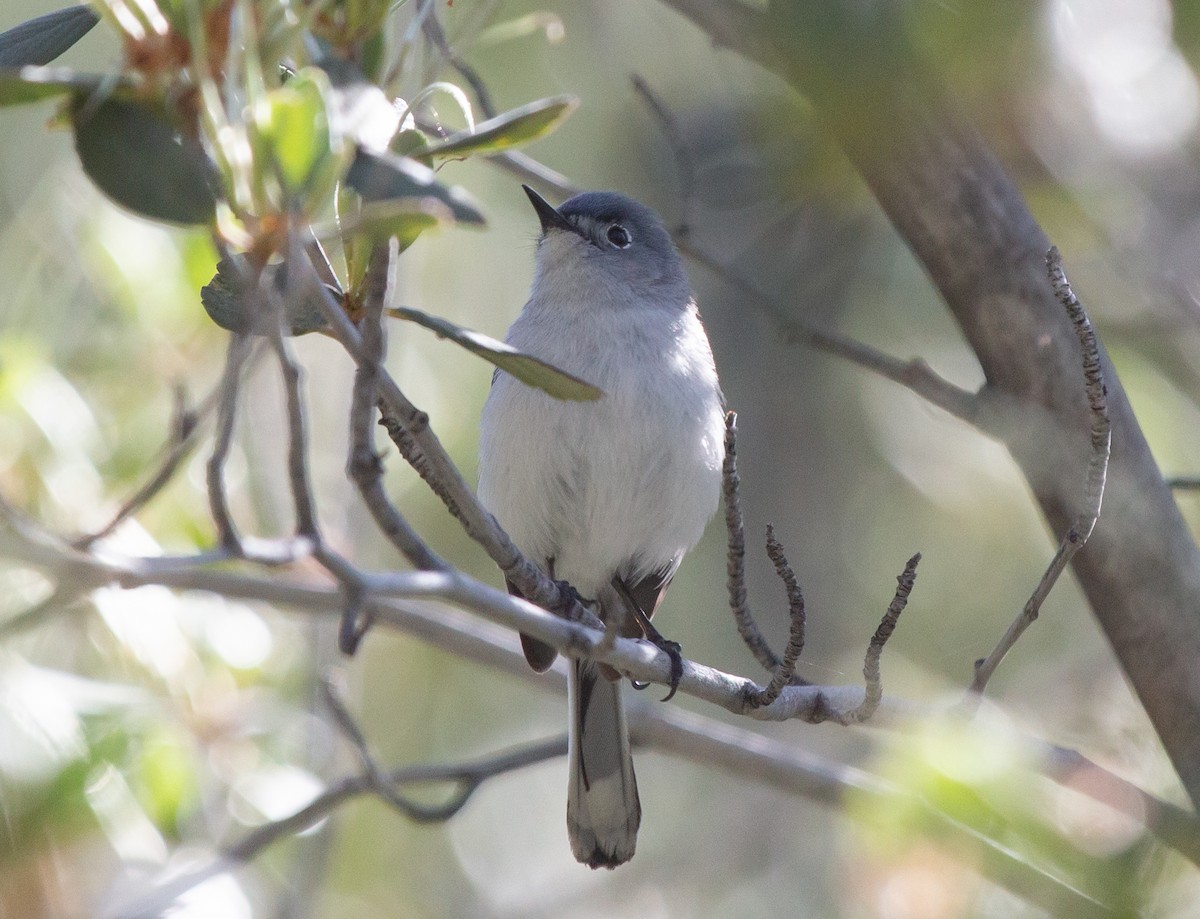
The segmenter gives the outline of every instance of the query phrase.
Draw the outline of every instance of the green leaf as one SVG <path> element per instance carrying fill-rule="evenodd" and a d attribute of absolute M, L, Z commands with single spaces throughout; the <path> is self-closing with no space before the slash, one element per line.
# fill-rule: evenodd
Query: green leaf
<path fill-rule="evenodd" d="M 603 391 L 593 385 L 546 362 L 517 350 L 505 343 L 457 325 L 442 318 L 432 316 L 414 309 L 397 307 L 387 310 L 390 315 L 413 322 L 433 331 L 440 337 L 454 342 L 525 383 L 542 390 L 559 400 L 580 401 L 596 401 L 604 395 Z"/>
<path fill-rule="evenodd" d="M 428 141 L 424 134 L 418 130 L 410 128 L 396 132 L 389 145 L 392 152 L 401 156 L 408 156 L 417 158 L 424 157 L 428 150 Z"/>
<path fill-rule="evenodd" d="M 100 19 L 90 7 L 79 5 L 46 14 L 20 24 L 0 34 L 0 67 L 13 68 L 28 65 L 44 65 L 53 60 L 71 47 L 92 29 Z"/>
<path fill-rule="evenodd" d="M 404 199 L 431 199 L 445 205 L 455 220 L 460 223 L 479 224 L 485 223 L 483 215 L 471 198 L 460 189 L 438 183 L 436 174 L 433 170 L 411 159 L 390 154 L 373 154 L 359 148 L 344 181 L 368 202 Z"/>
<path fill-rule="evenodd" d="M 216 273 L 210 282 L 200 290 L 201 303 L 211 319 L 221 328 L 238 333 L 262 334 L 253 319 L 251 302 L 235 268 L 226 258 L 218 262 Z M 291 335 L 302 335 L 325 328 L 327 323 L 316 293 L 284 300 L 284 308 Z M 265 271 L 281 295 L 287 290 L 286 265 L 267 265 Z"/>
<path fill-rule="evenodd" d="M 474 131 L 459 132 L 431 145 L 423 154 L 440 156 L 459 155 L 470 152 L 483 153 L 494 153 L 526 143 L 550 133 L 578 107 L 579 100 L 572 96 L 561 96 L 536 101 L 478 124 Z"/>
<path fill-rule="evenodd" d="M 177 837 L 181 818 L 196 802 L 198 788 L 196 759 L 188 748 L 186 737 L 180 736 L 166 728 L 160 727 L 153 730 L 143 741 L 135 763 L 133 778 L 138 797 L 147 814 L 157 827 Z"/>
<path fill-rule="evenodd" d="M 398 199 L 364 203 L 356 217 L 344 223 L 340 230 L 347 236 L 361 233 L 376 241 L 397 237 L 401 251 L 409 247 L 423 231 L 454 220 L 451 211 L 435 199 Z"/>
<path fill-rule="evenodd" d="M 34 66 L 11 67 L 0 67 L 0 106 L 24 104 L 71 93 L 79 95 L 90 95 L 98 91 L 104 82 L 104 78 L 98 76 L 79 74 L 71 69 Z"/>
<path fill-rule="evenodd" d="M 214 215 L 215 197 L 210 184 L 212 175 L 210 162 L 196 142 L 180 139 L 165 115 L 146 104 L 110 96 L 97 104 L 94 98 L 76 96 L 72 110 L 76 149 L 85 172 L 102 191 L 117 203 L 137 214 L 158 220 L 183 224 L 202 224 L 210 222 Z"/>
<path fill-rule="evenodd" d="M 329 172 L 333 160 L 338 158 L 342 146 L 340 136 L 331 131 L 325 103 L 328 82 L 317 68 L 305 68 L 289 80 L 285 85 L 265 93 L 255 106 L 255 127 L 265 153 L 276 166 L 279 179 L 287 195 L 292 198 L 308 190 L 310 184 L 319 173 Z M 321 196 L 329 189 L 312 188 L 314 195 Z"/>

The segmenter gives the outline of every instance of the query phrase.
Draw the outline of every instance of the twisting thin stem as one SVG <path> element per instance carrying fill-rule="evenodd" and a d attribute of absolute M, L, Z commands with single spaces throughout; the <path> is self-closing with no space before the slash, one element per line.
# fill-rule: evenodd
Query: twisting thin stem
<path fill-rule="evenodd" d="M 238 865 L 248 863 L 276 842 L 300 833 L 326 818 L 350 799 L 380 793 L 376 779 L 361 774 L 342 777 L 332 783 L 307 805 L 288 816 L 259 826 L 225 849 L 220 856 L 194 870 L 166 881 L 113 913 L 125 919 L 153 919 L 162 915 L 176 899 L 205 880 Z M 455 790 L 446 803 L 430 806 L 414 805 L 415 811 L 405 815 L 418 822 L 444 822 L 457 814 L 487 779 L 566 754 L 566 736 L 561 736 L 520 746 L 474 761 L 456 764 L 403 767 L 379 776 L 393 791 L 396 786 L 453 782 Z"/>
<path fill-rule="evenodd" d="M 414 567 L 424 570 L 448 570 L 448 564 L 437 556 L 390 501 L 383 486 L 383 464 L 374 444 L 375 417 L 381 364 L 385 353 L 385 340 L 382 318 L 392 257 L 389 244 L 381 242 L 371 253 L 363 288 L 362 346 L 365 358 L 357 367 L 352 395 L 350 426 L 350 452 L 347 469 L 379 529 L 392 544 Z"/>
<path fill-rule="evenodd" d="M 287 468 L 296 519 L 295 523 L 297 535 L 311 541 L 314 546 L 321 542 L 315 509 L 307 458 L 306 412 L 302 392 L 303 373 L 294 356 L 286 338 L 287 317 L 283 301 L 273 283 L 260 284 L 260 295 L 265 299 L 271 320 L 268 337 L 276 356 L 285 393 L 288 428 Z M 299 285 L 292 280 L 295 272 L 290 272 L 285 295 L 290 301 L 299 296 Z M 303 247 L 295 236 L 288 255 L 290 259 L 306 258 Z"/>
<path fill-rule="evenodd" d="M 241 542 L 232 519 L 224 486 L 223 473 L 232 443 L 241 371 L 249 352 L 249 338 L 243 334 L 232 333 L 228 344 L 225 366 L 220 384 L 213 452 L 206 467 L 206 480 L 210 507 L 220 547 L 234 554 L 241 554 Z"/>
<path fill-rule="evenodd" d="M 692 152 L 677 122 L 666 105 L 650 88 L 648 83 L 639 75 L 635 74 L 632 78 L 634 88 L 659 124 L 674 159 L 678 177 L 678 186 L 684 190 L 680 197 L 681 207 L 680 220 L 674 234 L 681 239 L 689 238 L 691 233 L 694 196 L 690 192 L 696 185 L 697 168 Z"/>
<path fill-rule="evenodd" d="M 423 18 L 422 29 L 426 37 L 438 50 L 445 60 L 471 87 L 481 112 L 485 118 L 493 118 L 496 113 L 488 88 L 480 76 L 453 48 L 448 40 L 436 13 L 436 4 L 431 0 L 425 0 L 433 9 Z"/>
<path fill-rule="evenodd" d="M 323 680 L 321 684 L 322 700 L 333 716 L 335 724 L 354 749 L 362 771 L 362 777 L 369 791 L 373 792 L 404 816 L 417 822 L 435 822 L 445 820 L 460 810 L 479 783 L 460 776 L 455 777 L 456 791 L 446 803 L 430 806 L 421 804 L 402 795 L 398 792 L 391 776 L 381 769 L 371 753 L 365 736 L 348 710 L 341 701 L 333 685 L 329 680 Z"/>
<path fill-rule="evenodd" d="M 908 561 L 903 571 L 897 578 L 898 585 L 892 601 L 871 640 L 865 657 L 863 671 L 865 681 L 863 702 L 839 721 L 844 724 L 854 724 L 867 721 L 877 710 L 883 696 L 880 661 L 884 647 L 893 633 L 915 583 L 916 570 L 922 556 L 917 552 Z"/>
<path fill-rule="evenodd" d="M 755 622 L 749 609 L 745 575 L 745 543 L 744 522 L 739 498 L 740 478 L 737 468 L 736 447 L 736 434 L 737 414 L 731 411 L 726 414 L 725 455 L 723 466 L 723 492 L 728 543 L 727 562 L 727 583 L 730 605 L 739 634 L 751 652 L 763 667 L 771 673 L 777 673 L 782 661 L 771 648 Z"/>
<path fill-rule="evenodd" d="M 976 706 L 990 679 L 1008 652 L 1040 614 L 1040 608 L 1069 562 L 1088 540 L 1100 514 L 1111 447 L 1111 427 L 1107 411 L 1106 390 L 1097 341 L 1089 319 L 1066 279 L 1058 249 L 1052 246 L 1046 256 L 1048 275 L 1056 297 L 1068 312 L 1080 342 L 1089 410 L 1091 415 L 1090 452 L 1085 482 L 1084 505 L 1062 538 L 1054 556 L 1028 601 L 988 657 L 976 663 L 974 678 L 964 704 L 968 707 Z"/>
<path fill-rule="evenodd" d="M 1084 505 L 1074 524 L 1077 547 L 1081 548 L 1091 535 L 1101 511 L 1111 449 L 1111 426 L 1107 406 L 1107 391 L 1096 337 L 1088 315 L 1075 295 L 1065 275 L 1061 255 L 1057 247 L 1051 247 L 1046 254 L 1047 269 L 1056 297 L 1067 311 L 1079 340 L 1082 353 L 1084 377 L 1091 419 L 1090 441 L 1091 447 L 1085 486 Z"/>
<path fill-rule="evenodd" d="M 787 559 L 782 545 L 776 537 L 773 526 L 768 525 L 766 539 L 767 553 L 784 585 L 787 596 L 790 619 L 789 638 L 783 658 L 765 689 L 751 698 L 748 703 L 756 707 L 772 704 L 780 695 L 785 686 L 795 683 L 795 668 L 802 653 L 805 641 L 806 617 L 804 598 L 794 572 Z"/>
<path fill-rule="evenodd" d="M 175 388 L 175 405 L 168 439 L 156 470 L 118 509 L 104 526 L 75 540 L 73 544 L 76 549 L 85 550 L 95 542 L 108 536 L 121 524 L 139 511 L 163 490 L 175 476 L 181 464 L 191 453 L 197 442 L 201 419 L 211 413 L 216 404 L 220 384 L 195 408 L 188 406 L 186 389 L 180 385 Z"/>

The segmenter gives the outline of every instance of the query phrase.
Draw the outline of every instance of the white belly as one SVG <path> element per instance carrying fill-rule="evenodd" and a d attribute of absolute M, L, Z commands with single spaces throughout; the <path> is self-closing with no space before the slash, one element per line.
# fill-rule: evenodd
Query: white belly
<path fill-rule="evenodd" d="M 635 581 L 655 571 L 673 572 L 684 555 L 699 539 L 718 502 L 723 451 L 723 408 L 707 340 L 693 309 L 679 315 L 669 330 L 662 322 L 652 339 L 637 329 L 619 339 L 635 342 L 632 348 L 585 347 L 583 342 L 597 338 L 574 329 L 546 329 L 544 321 L 537 323 L 539 335 L 531 335 L 520 319 L 509 332 L 509 342 L 599 386 L 606 395 L 596 403 L 561 402 L 502 373 L 495 381 L 483 415 L 479 496 L 524 554 L 539 564 L 553 558 L 555 576 L 569 581 L 586 597 L 594 597 L 615 573 Z"/>

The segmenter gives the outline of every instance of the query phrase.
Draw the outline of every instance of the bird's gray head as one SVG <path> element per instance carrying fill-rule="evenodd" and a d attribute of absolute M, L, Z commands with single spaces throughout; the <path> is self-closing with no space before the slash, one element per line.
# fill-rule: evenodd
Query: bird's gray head
<path fill-rule="evenodd" d="M 692 298 L 680 258 L 661 219 L 653 210 L 626 196 L 613 192 L 586 192 L 572 197 L 556 209 L 528 186 L 523 186 L 538 215 L 543 233 L 538 246 L 538 275 L 535 284 L 550 288 L 558 298 L 584 288 L 611 300 L 639 302 L 651 296 L 657 304 L 685 306 Z"/>

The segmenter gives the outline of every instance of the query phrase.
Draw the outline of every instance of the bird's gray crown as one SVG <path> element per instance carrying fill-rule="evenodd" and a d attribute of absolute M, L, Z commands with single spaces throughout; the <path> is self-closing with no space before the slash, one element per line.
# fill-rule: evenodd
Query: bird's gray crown
<path fill-rule="evenodd" d="M 544 236 L 559 232 L 571 232 L 590 244 L 582 249 L 573 249 L 579 256 L 607 274 L 621 277 L 635 286 L 648 285 L 655 287 L 666 285 L 679 286 L 685 300 L 688 296 L 686 276 L 670 236 L 661 219 L 653 210 L 625 195 L 609 191 L 584 192 L 573 197 L 554 209 L 530 189 L 525 188 L 541 220 Z"/>

